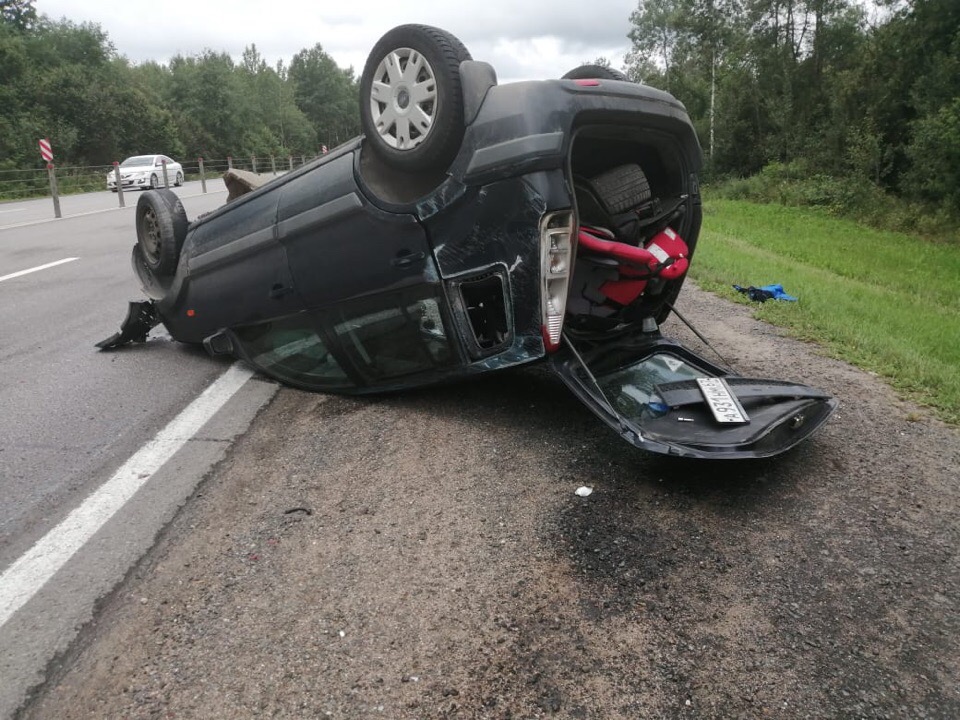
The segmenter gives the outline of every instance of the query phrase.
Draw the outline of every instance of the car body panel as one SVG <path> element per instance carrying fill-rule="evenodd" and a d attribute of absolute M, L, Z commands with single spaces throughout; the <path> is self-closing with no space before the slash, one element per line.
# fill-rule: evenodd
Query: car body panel
<path fill-rule="evenodd" d="M 280 205 L 276 223 L 278 238 L 286 249 L 296 288 L 308 308 L 316 308 L 354 297 L 429 282 L 437 282 L 437 275 L 423 228 L 413 214 L 386 212 L 372 204 L 361 194 L 354 176 L 354 157 L 345 155 L 326 164 L 323 184 L 317 184 L 313 175 L 304 175 L 284 185 L 280 194 Z M 318 281 L 317 273 L 323 274 L 322 280 Z"/>

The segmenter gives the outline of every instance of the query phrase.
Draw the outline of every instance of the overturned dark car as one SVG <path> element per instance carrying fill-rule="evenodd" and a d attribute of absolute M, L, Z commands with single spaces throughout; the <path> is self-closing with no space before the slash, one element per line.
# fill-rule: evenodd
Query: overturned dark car
<path fill-rule="evenodd" d="M 387 32 L 370 54 L 361 81 L 362 136 L 298 169 L 229 200 L 224 206 L 189 223 L 179 199 L 171 191 L 147 191 L 138 202 L 133 265 L 148 300 L 135 302 L 119 333 L 99 344 L 104 348 L 141 340 L 160 322 L 178 342 L 203 344 L 211 354 L 233 354 L 284 384 L 315 391 L 346 393 L 383 392 L 450 380 L 538 361 L 547 363 L 579 399 L 628 442 L 647 451 L 699 458 L 765 457 L 784 452 L 812 434 L 831 414 L 837 403 L 823 392 L 791 382 L 743 378 L 661 335 L 659 326 L 670 314 L 695 250 L 701 223 L 699 143 L 682 104 L 665 92 L 631 82 L 615 71 L 595 66 L 578 67 L 561 79 L 499 85 L 490 65 L 473 61 L 462 43 L 444 30 L 408 24 Z"/>

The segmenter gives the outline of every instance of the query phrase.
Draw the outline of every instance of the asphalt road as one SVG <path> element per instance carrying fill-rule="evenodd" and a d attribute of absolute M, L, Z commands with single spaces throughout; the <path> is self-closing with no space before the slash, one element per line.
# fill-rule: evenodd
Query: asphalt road
<path fill-rule="evenodd" d="M 960 563 L 960 435 L 912 405 L 899 402 L 882 382 L 750 318 L 751 311 L 686 285 L 678 307 L 743 374 L 812 382 L 838 397 L 841 407 L 819 433 L 784 456 L 762 461 L 682 461 L 639 452 L 598 421 L 542 366 L 486 375 L 474 381 L 373 398 L 324 396 L 283 388 L 212 473 L 128 580 L 103 606 L 73 650 L 50 668 L 47 682 L 17 720 L 311 718 L 417 720 L 551 718 L 596 720 L 681 719 L 789 719 L 954 720 L 960 716 Z M 698 340 L 671 319 L 665 330 L 698 350 Z"/>
<path fill-rule="evenodd" d="M 201 442 L 186 445 L 154 478 L 154 467 L 137 471 L 146 485 L 114 519 L 118 527 L 101 532 L 99 549 L 92 540 L 44 585 L 41 571 L 12 574 L 17 562 L 109 478 L 231 366 L 171 341 L 159 328 L 148 343 L 109 353 L 96 352 L 93 344 L 115 332 L 126 311 L 126 303 L 141 296 L 128 259 L 135 237 L 133 221 L 138 192 L 125 193 L 127 208 L 117 208 L 117 195 L 107 192 L 62 198 L 63 219 L 53 220 L 51 200 L 0 204 L 0 420 L 0 717 L 5 717 L 52 656 L 66 647 L 78 626 L 90 616 L 94 601 L 123 577 L 128 568 L 153 541 L 153 536 L 275 388 L 261 381 L 247 382 L 230 402 L 230 417 L 207 425 Z M 225 190 L 202 194 L 199 182 L 177 189 L 191 218 L 225 202 Z M 141 507 L 157 483 L 166 483 L 166 489 Z"/>
<path fill-rule="evenodd" d="M 751 310 L 686 286 L 678 306 L 741 373 L 813 383 L 840 399 L 839 411 L 816 436 L 782 457 L 756 462 L 682 462 L 640 453 L 603 426 L 543 368 L 520 369 L 454 385 L 378 398 L 343 398 L 305 393 L 253 379 L 144 485 L 6 624 L 3 620 L 4 579 L 41 537 L 95 488 L 107 486 L 210 382 L 238 371 L 160 339 L 128 352 L 100 355 L 90 345 L 113 330 L 135 288 L 128 266 L 131 209 L 0 232 L 0 277 L 74 256 L 79 259 L 0 282 L 0 352 L 6 371 L 0 385 L 0 497 L 0 718 L 8 716 L 38 682 L 19 718 L 409 718 L 943 718 L 960 718 L 960 563 L 960 434 L 895 395 L 878 380 L 750 318 Z M 703 352 L 693 336 L 672 319 L 665 330 Z M 220 199 L 184 197 L 191 217 Z M 273 398 L 254 425 L 249 418 Z"/>
<path fill-rule="evenodd" d="M 14 202 L 0 202 L 0 230 L 21 227 L 47 221 L 55 220 L 54 204 L 51 197 Z M 104 211 L 113 210 L 120 211 L 118 194 L 106 191 L 100 192 L 60 196 L 62 220 L 73 219 L 86 215 L 100 216 Z M 202 184 L 198 181 L 187 182 L 180 188 L 172 188 L 185 200 L 188 210 L 195 206 L 210 209 L 224 202 L 226 192 L 220 180 L 212 177 L 206 181 L 207 197 L 203 198 Z M 128 190 L 123 193 L 126 212 L 131 212 L 142 190 Z M 132 230 L 132 224 L 125 224 L 123 229 Z M 0 269 L 0 275 L 6 274 L 6 270 Z M 202 204 L 206 202 L 213 203 L 207 207 Z"/>
<path fill-rule="evenodd" d="M 14 202 L 0 203 L 0 229 L 56 219 L 53 201 L 48 197 Z M 69 195 L 60 196 L 62 220 L 89 214 L 98 214 L 110 209 L 120 209 L 118 194 L 106 191 L 100 192 Z M 201 194 L 201 182 L 185 183 L 182 188 L 174 188 L 175 192 L 185 197 L 193 195 Z M 128 191 L 123 194 L 124 202 L 127 208 L 135 207 L 140 191 Z M 219 187 L 213 183 L 208 183 L 208 191 L 215 190 L 219 191 Z"/>

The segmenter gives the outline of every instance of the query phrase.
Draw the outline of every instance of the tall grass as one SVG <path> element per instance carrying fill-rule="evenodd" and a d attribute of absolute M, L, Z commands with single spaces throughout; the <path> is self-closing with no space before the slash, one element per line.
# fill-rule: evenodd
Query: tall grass
<path fill-rule="evenodd" d="M 960 246 L 949 243 L 934 243 L 900 233 L 880 231 L 831 216 L 826 211 L 717 199 L 706 202 L 703 229 L 691 275 L 701 286 L 747 303 L 730 285 L 760 285 L 782 282 L 787 292 L 800 298 L 798 303 L 768 302 L 757 307 L 757 317 L 789 329 L 795 336 L 819 342 L 833 355 L 879 374 L 911 398 L 935 409 L 944 420 L 960 424 Z"/>

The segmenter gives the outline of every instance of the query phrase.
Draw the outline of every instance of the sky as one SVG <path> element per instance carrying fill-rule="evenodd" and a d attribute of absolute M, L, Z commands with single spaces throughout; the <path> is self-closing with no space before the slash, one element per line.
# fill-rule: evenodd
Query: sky
<path fill-rule="evenodd" d="M 475 60 L 485 60 L 495 67 L 500 82 L 557 77 L 579 65 L 603 56 L 619 69 L 630 46 L 628 38 L 630 12 L 637 8 L 638 0 L 462 0 L 458 2 L 419 2 L 405 8 L 403 0 L 340 0 L 110 0 L 34 0 L 37 12 L 55 19 L 98 23 L 109 36 L 118 53 L 137 63 L 151 60 L 164 64 L 177 55 L 196 55 L 207 49 L 228 53 L 238 61 L 245 46 L 255 44 L 262 57 L 273 67 L 280 58 L 287 64 L 295 53 L 318 44 L 342 67 L 352 66 L 358 77 L 372 46 L 389 29 L 399 24 L 420 23 L 442 28 L 461 38 Z"/>

